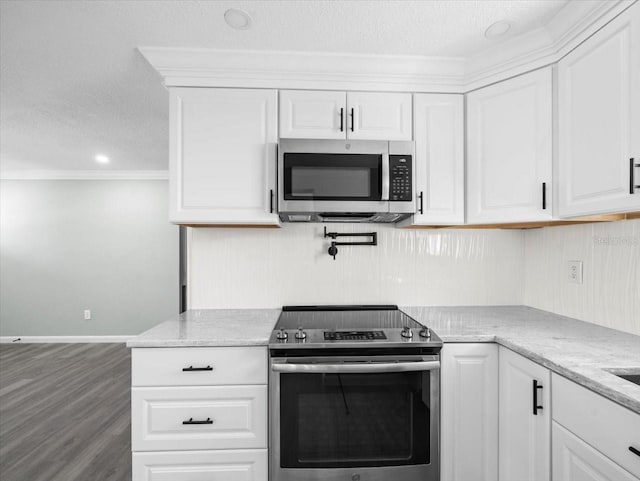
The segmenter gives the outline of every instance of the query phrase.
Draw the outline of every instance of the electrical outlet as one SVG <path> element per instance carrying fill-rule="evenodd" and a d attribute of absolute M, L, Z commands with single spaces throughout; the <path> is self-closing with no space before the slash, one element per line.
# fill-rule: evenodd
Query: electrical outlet
<path fill-rule="evenodd" d="M 91 320 L 91 311 L 90 309 L 86 309 L 85 311 L 84 309 L 84 320 Z"/>
<path fill-rule="evenodd" d="M 571 283 L 582 284 L 583 280 L 583 264 L 581 260 L 568 261 L 569 266 L 568 273 L 568 281 Z"/>

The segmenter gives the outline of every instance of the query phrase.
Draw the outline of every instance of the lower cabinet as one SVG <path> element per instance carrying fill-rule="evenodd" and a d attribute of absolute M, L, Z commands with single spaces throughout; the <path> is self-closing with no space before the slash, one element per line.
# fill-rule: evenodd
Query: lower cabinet
<path fill-rule="evenodd" d="M 498 345 L 491 343 L 446 343 L 441 354 L 441 481 L 496 481 L 498 477 Z"/>
<path fill-rule="evenodd" d="M 499 481 L 550 481 L 550 421 L 551 417 L 550 388 L 550 371 L 542 366 L 508 349 L 500 346 L 499 381 Z"/>

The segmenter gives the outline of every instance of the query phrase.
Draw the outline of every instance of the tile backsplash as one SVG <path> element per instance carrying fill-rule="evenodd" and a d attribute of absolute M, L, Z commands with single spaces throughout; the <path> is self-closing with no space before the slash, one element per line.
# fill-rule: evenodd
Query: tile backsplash
<path fill-rule="evenodd" d="M 330 304 L 389 303 L 403 305 L 520 305 L 523 299 L 524 251 L 524 232 L 517 230 L 461 230 L 440 229 L 424 230 L 400 229 L 384 225 L 328 224 L 329 231 L 346 232 L 378 232 L 378 246 L 340 247 L 335 261 L 326 253 L 331 240 L 323 238 L 323 226 L 319 224 L 287 224 L 279 229 L 190 228 L 189 257 L 190 308 L 268 308 L 291 304 Z M 348 238 L 340 240 L 363 240 Z"/>

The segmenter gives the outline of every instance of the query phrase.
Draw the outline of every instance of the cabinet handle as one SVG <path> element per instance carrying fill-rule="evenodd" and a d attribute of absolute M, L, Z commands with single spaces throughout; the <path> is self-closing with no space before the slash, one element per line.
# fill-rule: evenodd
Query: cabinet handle
<path fill-rule="evenodd" d="M 274 207 L 274 193 L 273 189 L 270 189 L 270 213 L 273 213 Z"/>
<path fill-rule="evenodd" d="M 546 197 L 546 182 L 543 182 L 542 185 L 542 209 L 545 210 L 546 210 L 546 206 L 547 202 Z"/>
<path fill-rule="evenodd" d="M 635 189 L 640 189 L 640 185 L 635 184 L 635 168 L 636 168 L 640 167 L 640 163 L 635 163 L 635 159 L 634 158 L 630 158 L 630 176 L 629 174 L 630 182 L 630 192 L 629 192 L 632 196 L 635 192 Z"/>
<path fill-rule="evenodd" d="M 212 421 L 209 417 L 205 420 L 193 420 L 193 418 L 188 419 L 190 420 L 184 421 L 181 423 L 184 425 L 196 425 L 213 424 L 213 419 Z"/>
<path fill-rule="evenodd" d="M 350 111 L 351 125 L 351 129 L 350 127 L 351 132 L 354 132 L 354 108 L 352 107 Z"/>
<path fill-rule="evenodd" d="M 421 191 L 418 197 L 419 197 L 419 212 L 420 214 L 424 214 L 423 203 L 423 192 Z"/>
<path fill-rule="evenodd" d="M 213 371 L 213 367 L 208 365 L 209 366 L 203 367 L 196 367 L 190 366 L 182 369 L 183 372 L 205 371 Z"/>
<path fill-rule="evenodd" d="M 538 413 L 536 412 L 540 409 L 543 409 L 543 406 L 538 405 L 538 389 L 543 389 L 543 386 L 538 384 L 538 380 L 533 380 L 533 415 L 537 415 Z"/>
<path fill-rule="evenodd" d="M 632 446 L 629 446 L 629 451 L 630 451 L 634 454 L 640 457 L 640 450 L 639 450 Z"/>
<path fill-rule="evenodd" d="M 343 132 L 344 130 L 344 108 L 341 108 L 340 111 L 340 132 Z"/>

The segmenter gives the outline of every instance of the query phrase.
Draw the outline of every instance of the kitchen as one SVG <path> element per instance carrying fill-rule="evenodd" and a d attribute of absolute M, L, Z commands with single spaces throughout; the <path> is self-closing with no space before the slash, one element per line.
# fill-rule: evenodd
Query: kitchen
<path fill-rule="evenodd" d="M 183 301 L 190 310 L 181 319 L 170 313 L 127 336 L 132 351 L 132 425 L 133 479 L 202 479 L 206 476 L 245 479 L 536 479 L 636 479 L 640 477 L 637 434 L 640 386 L 620 377 L 640 368 L 639 224 L 640 198 L 636 192 L 638 137 L 638 13 L 638 2 L 558 2 L 538 18 L 538 29 L 493 41 L 490 26 L 521 29 L 525 18 L 508 26 L 497 22 L 508 13 L 503 2 L 455 2 L 440 20 L 458 14 L 463 25 L 463 11 L 493 4 L 492 20 L 479 30 L 485 45 L 469 57 L 433 57 L 413 55 L 409 38 L 368 53 L 361 43 L 339 43 L 353 46 L 314 54 L 282 48 L 261 49 L 241 41 L 269 15 L 256 3 L 221 2 L 215 8 L 223 32 L 245 48 L 182 48 L 170 43 L 136 43 L 139 64 L 163 92 L 168 126 L 169 221 L 187 227 Z M 347 465 L 347 474 L 329 468 L 276 470 L 272 391 L 275 370 L 268 355 L 283 305 L 399 305 L 378 311 L 404 314 L 418 323 L 405 333 L 406 319 L 383 335 L 420 347 L 423 324 L 443 341 L 438 379 L 423 385 L 438 385 L 440 414 L 431 413 L 440 432 L 431 446 L 431 471 L 402 478 L 391 466 Z M 316 139 L 313 154 L 322 154 L 320 145 L 340 146 L 356 157 L 373 142 L 389 144 L 388 159 L 398 154 L 414 163 L 409 183 L 413 211 L 398 224 L 373 222 L 285 222 L 285 185 L 305 176 L 285 178 L 286 156 L 300 139 Z M 235 416 L 253 424 L 218 429 L 200 407 L 175 426 L 152 410 L 168 411 L 190 392 L 194 397 L 186 403 L 215 404 L 215 395 L 237 405 Z M 364 15 L 357 3 L 296 2 L 291 14 L 310 13 Z M 417 27 L 393 8 L 398 2 L 372 2 L 372 15 L 391 16 L 376 26 L 401 20 Z M 3 339 L 43 335 L 26 327 L 2 331 Z M 294 326 L 284 329 L 289 342 L 312 346 Z M 429 5 L 406 1 L 407 11 L 426 15 Z M 182 363 L 178 377 L 160 372 L 174 361 Z M 375 232 L 371 245 L 342 246 Z M 392 151 L 396 142 L 410 142 L 414 152 Z M 327 205 L 315 212 L 292 210 L 292 214 L 327 215 Z M 384 160 L 369 173 L 383 178 Z M 319 187 L 339 188 L 335 177 Z M 301 47 L 309 39 L 297 29 Z M 253 400 L 242 404 L 232 392 Z M 105 335 L 130 334 L 123 328 Z M 199 468 L 201 478 L 186 477 Z M 338 253 L 327 252 L 335 241 Z"/>

